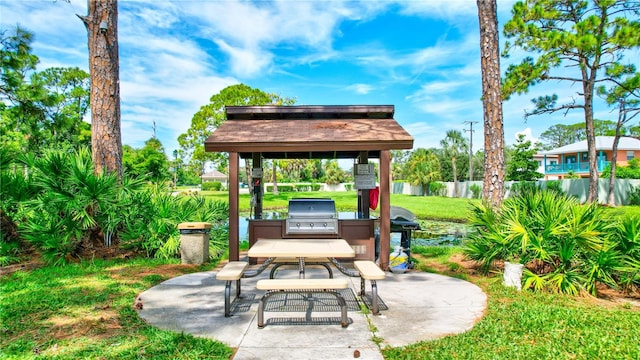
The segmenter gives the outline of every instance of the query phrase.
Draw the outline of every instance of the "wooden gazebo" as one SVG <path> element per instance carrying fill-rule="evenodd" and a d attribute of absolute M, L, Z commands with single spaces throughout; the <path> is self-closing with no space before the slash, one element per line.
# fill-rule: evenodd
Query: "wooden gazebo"
<path fill-rule="evenodd" d="M 390 150 L 411 149 L 413 145 L 413 137 L 394 120 L 394 105 L 356 105 L 348 106 L 226 106 L 226 119 L 205 142 L 205 150 L 209 152 L 229 152 L 229 260 L 239 260 L 239 158 L 252 159 L 252 180 L 262 185 L 262 159 L 354 159 L 359 164 L 367 164 L 370 159 L 379 159 L 380 267 L 387 270 L 390 250 Z M 358 196 L 358 212 L 364 218 L 369 218 L 369 189 L 361 189 Z M 261 192 L 257 192 L 255 217 L 260 219 L 262 211 Z"/>

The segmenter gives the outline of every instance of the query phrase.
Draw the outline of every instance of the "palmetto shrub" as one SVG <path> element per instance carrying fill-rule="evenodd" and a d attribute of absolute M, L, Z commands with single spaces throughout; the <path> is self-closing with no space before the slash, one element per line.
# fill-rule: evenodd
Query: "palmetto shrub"
<path fill-rule="evenodd" d="M 116 197 L 117 189 L 117 177 L 113 175 L 98 175 L 94 174 L 90 153 L 86 148 L 73 153 L 58 151 L 48 151 L 38 158 L 29 154 L 17 160 L 24 168 L 35 190 L 31 197 L 15 204 L 20 209 L 18 213 L 19 229 L 21 236 L 39 249 L 47 262 L 60 265 L 78 253 L 80 245 L 91 231 L 99 231 L 100 225 L 96 219 L 101 209 L 107 208 Z"/>
<path fill-rule="evenodd" d="M 44 260 L 55 265 L 63 264 L 73 257 L 79 256 L 83 246 L 93 246 L 101 234 L 106 245 L 111 245 L 113 235 L 121 241 L 118 245 L 144 251 L 149 255 L 166 257 L 175 256 L 179 247 L 177 224 L 184 221 L 205 221 L 214 223 L 218 227 L 223 226 L 228 216 L 227 203 L 194 198 L 185 199 L 171 196 L 166 190 L 148 185 L 146 179 L 123 176 L 120 182 L 115 175 L 94 173 L 90 152 L 86 148 L 76 152 L 48 151 L 38 158 L 28 155 L 1 164 L 0 171 L 2 184 L 0 206 L 4 234 L 0 239 L 0 262 L 6 263 L 18 257 L 18 250 L 22 244 L 31 244 L 41 253 Z M 220 253 L 223 245 L 220 240 L 213 243 L 212 254 Z M 14 227 L 16 231 L 8 232 L 4 230 Z M 218 233 L 227 234 L 223 227 Z"/>
<path fill-rule="evenodd" d="M 582 291 L 597 294 L 597 283 L 603 283 L 613 287 L 617 286 L 625 260 L 625 255 L 619 245 L 619 238 L 611 235 L 610 227 L 616 222 L 607 217 L 597 204 L 581 205 L 576 199 L 557 192 L 537 189 L 522 190 L 515 196 L 506 200 L 501 208 L 497 210 L 485 204 L 475 205 L 470 220 L 478 231 L 471 236 L 465 247 L 465 254 L 471 259 L 478 261 L 485 272 L 490 270 L 497 261 L 509 261 L 522 263 L 526 265 L 524 273 L 524 287 L 539 290 L 576 294 Z"/>
<path fill-rule="evenodd" d="M 611 222 L 610 228 L 612 241 L 618 251 L 623 254 L 622 265 L 620 268 L 618 282 L 622 289 L 629 292 L 640 288 L 640 218 L 637 216 L 628 215 L 615 222 Z"/>
<path fill-rule="evenodd" d="M 33 197 L 36 192 L 30 177 L 26 177 L 22 168 L 14 166 L 13 159 L 5 149 L 0 148 L 0 266 L 4 266 L 20 260 L 20 256 L 21 252 L 27 245 L 24 240 L 20 236 L 17 220 L 20 216 L 21 208 L 19 204 Z"/>
<path fill-rule="evenodd" d="M 210 252 L 213 256 L 222 252 L 226 246 L 228 235 L 226 222 L 228 218 L 228 205 L 224 202 L 209 200 L 203 197 L 194 195 L 186 197 L 173 196 L 157 187 L 153 187 L 140 192 L 132 193 L 122 201 L 123 205 L 121 210 L 122 222 L 122 230 L 119 235 L 122 247 L 144 251 L 149 256 L 168 258 L 179 255 L 180 238 L 178 224 L 185 222 L 208 222 L 214 224 L 211 233 Z"/>

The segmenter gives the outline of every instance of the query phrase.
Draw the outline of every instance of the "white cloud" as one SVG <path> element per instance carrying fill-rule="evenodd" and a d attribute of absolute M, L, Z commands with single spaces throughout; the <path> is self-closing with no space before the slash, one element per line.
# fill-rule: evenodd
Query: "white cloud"
<path fill-rule="evenodd" d="M 216 44 L 220 47 L 220 49 L 230 57 L 231 61 L 231 69 L 233 73 L 241 77 L 252 77 L 257 75 L 262 72 L 266 71 L 266 68 L 271 64 L 273 55 L 267 52 L 262 52 L 257 49 L 251 49 L 234 47 L 228 44 L 223 40 L 215 40 Z"/>
<path fill-rule="evenodd" d="M 352 91 L 358 94 L 367 94 L 376 89 L 372 86 L 368 84 L 357 83 L 359 84 L 354 84 L 347 87 L 347 90 Z"/>
<path fill-rule="evenodd" d="M 518 139 L 518 138 L 521 134 L 524 135 L 525 141 L 531 141 L 532 144 L 536 144 L 539 140 L 538 138 L 534 137 L 532 133 L 532 128 L 528 127 L 524 129 L 524 130 L 516 132 L 514 135 L 514 141 Z"/>
<path fill-rule="evenodd" d="M 434 81 L 424 84 L 422 87 L 421 92 L 426 94 L 445 93 L 449 93 L 454 92 L 462 88 L 467 87 L 470 85 L 468 81 Z"/>
<path fill-rule="evenodd" d="M 445 1 L 437 0 L 429 0 L 425 1 L 397 1 L 403 9 L 403 13 L 434 19 L 441 19 L 459 26 L 468 26 L 473 25 L 477 27 L 477 8 L 476 2 L 472 0 L 449 0 Z M 516 0 L 498 0 L 497 5 L 498 17 L 509 16 L 510 12 Z M 474 17 L 476 20 L 473 24 L 469 24 L 469 18 Z"/>
<path fill-rule="evenodd" d="M 334 1 L 329 7 L 325 2 L 302 1 L 252 2 L 229 1 L 216 1 L 212 2 L 191 2 L 181 3 L 183 12 L 201 25 L 197 29 L 198 36 L 208 39 L 217 45 L 235 61 L 232 70 L 238 76 L 252 77 L 271 67 L 274 57 L 273 52 L 278 48 L 294 48 L 301 47 L 312 53 L 319 53 L 311 58 L 326 58 L 322 52 L 332 53 L 332 43 L 340 22 L 346 19 L 357 19 L 374 12 L 380 7 L 365 3 Z"/>

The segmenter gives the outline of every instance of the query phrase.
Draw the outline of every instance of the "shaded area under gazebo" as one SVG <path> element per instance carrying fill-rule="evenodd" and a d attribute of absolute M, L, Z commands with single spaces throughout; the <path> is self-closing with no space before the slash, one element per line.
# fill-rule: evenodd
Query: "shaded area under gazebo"
<path fill-rule="evenodd" d="M 370 159 L 379 159 L 379 197 L 380 229 L 380 268 L 388 269 L 390 249 L 390 184 L 391 150 L 412 149 L 414 138 L 394 120 L 394 105 L 352 105 L 345 106 L 226 106 L 227 120 L 219 126 L 205 142 L 205 150 L 209 152 L 229 152 L 229 260 L 239 260 L 239 159 L 252 160 L 251 180 L 254 185 L 255 207 L 255 219 L 262 219 L 262 159 L 352 159 L 359 164 L 368 164 Z M 351 244 L 364 245 L 368 250 L 362 255 L 372 261 L 374 252 L 373 223 L 369 213 L 369 192 L 372 188 L 370 183 L 358 188 L 358 219 L 369 221 L 365 225 L 371 228 L 345 239 Z"/>

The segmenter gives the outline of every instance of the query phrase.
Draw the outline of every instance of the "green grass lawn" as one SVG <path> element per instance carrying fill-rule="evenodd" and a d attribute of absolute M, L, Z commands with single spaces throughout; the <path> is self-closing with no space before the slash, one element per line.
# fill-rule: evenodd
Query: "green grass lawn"
<path fill-rule="evenodd" d="M 398 206 L 408 209 L 421 219 L 445 220 L 462 222 L 466 221 L 472 204 L 482 201 L 477 199 L 452 198 L 433 196 L 421 196 L 398 194 L 391 194 L 391 205 Z M 310 197 L 329 198 L 335 200 L 338 211 L 357 211 L 357 194 L 354 190 L 349 192 L 290 192 L 280 193 L 277 197 L 270 193 L 265 193 L 263 201 L 263 210 L 286 209 L 290 198 Z M 640 206 L 621 206 L 612 208 L 606 207 L 607 211 L 617 216 L 626 214 L 640 216 Z M 213 199 L 228 202 L 228 192 L 221 192 L 205 191 L 200 194 Z M 250 212 L 250 194 L 241 194 L 239 201 L 240 212 Z M 372 211 L 372 215 L 377 215 L 377 211 Z"/>
<path fill-rule="evenodd" d="M 479 200 L 452 198 L 429 196 L 430 197 L 398 194 L 391 194 L 391 205 L 405 208 L 416 214 L 417 217 L 423 219 L 433 219 L 457 221 L 464 221 L 468 214 L 471 202 L 478 202 Z M 308 197 L 331 198 L 336 202 L 336 206 L 339 211 L 357 211 L 357 194 L 354 190 L 349 192 L 288 192 L 280 193 L 277 197 L 270 193 L 265 194 L 263 200 L 263 210 L 287 209 L 289 199 L 294 198 Z M 228 202 L 228 192 L 216 192 L 206 191 L 201 193 L 202 195 L 222 201 Z M 240 212 L 249 212 L 250 208 L 250 194 L 241 194 L 239 201 Z M 372 211 L 372 215 L 377 215 L 377 211 Z"/>
<path fill-rule="evenodd" d="M 88 260 L 62 267 L 44 267 L 33 270 L 22 270 L 0 277 L 0 359 L 142 359 L 229 359 L 234 351 L 220 342 L 152 328 L 138 317 L 134 305 L 137 294 L 165 280 L 185 273 L 210 270 L 214 264 L 199 267 L 179 265 L 179 260 L 168 261 L 140 259 Z M 488 308 L 482 319 L 468 332 L 398 348 L 383 349 L 384 359 L 640 359 L 640 306 L 628 298 L 617 301 L 515 290 L 503 287 L 498 276 L 485 277 L 476 275 L 459 264 L 460 249 L 452 247 L 419 247 L 411 250 L 417 261 L 416 270 L 436 272 L 470 281 L 481 287 L 488 296 Z M 392 195 L 391 203 L 409 209 L 421 218 L 464 220 L 471 200 L 401 195 Z M 329 197 L 335 200 L 340 210 L 355 210 L 355 192 L 333 193 L 284 193 L 276 197 L 270 194 L 265 195 L 265 209 L 286 208 L 289 197 Z M 640 214 L 640 206 L 607 208 L 613 215 Z M 227 202 L 227 193 L 207 193 L 211 197 Z M 242 195 L 240 204 L 248 209 L 248 195 Z M 413 324 L 407 324 L 408 332 Z"/>
<path fill-rule="evenodd" d="M 86 261 L 64 267 L 47 267 L 29 271 L 20 271 L 0 278 L 0 359 L 143 359 L 229 359 L 233 350 L 215 341 L 153 328 L 139 318 L 134 307 L 134 301 L 139 293 L 166 279 L 185 273 L 211 269 L 211 265 L 199 267 L 179 265 L 177 261 L 169 262 L 146 259 Z M 482 319 L 468 332 L 398 348 L 382 349 L 386 359 L 640 359 L 640 311 L 637 305 L 625 301 L 617 303 L 590 298 L 518 291 L 502 286 L 498 277 L 479 277 L 468 274 L 449 259 L 460 252 L 458 248 L 417 248 L 415 254 L 420 256 L 417 267 L 427 271 L 431 267 L 445 274 L 466 279 L 479 285 L 488 294 L 488 308 Z M 413 325 L 407 323 L 407 332 Z"/>
<path fill-rule="evenodd" d="M 146 324 L 138 315 L 134 307 L 136 296 L 143 291 L 164 280 L 183 273 L 203 270 L 207 267 L 192 267 L 178 265 L 178 260 L 169 265 L 162 261 L 149 259 L 136 259 L 132 260 L 85 261 L 63 267 L 46 267 L 30 271 L 20 271 L 0 278 L 0 359 L 205 359 L 229 359 L 232 353 L 231 349 L 221 343 L 189 335 L 156 329 Z"/>

